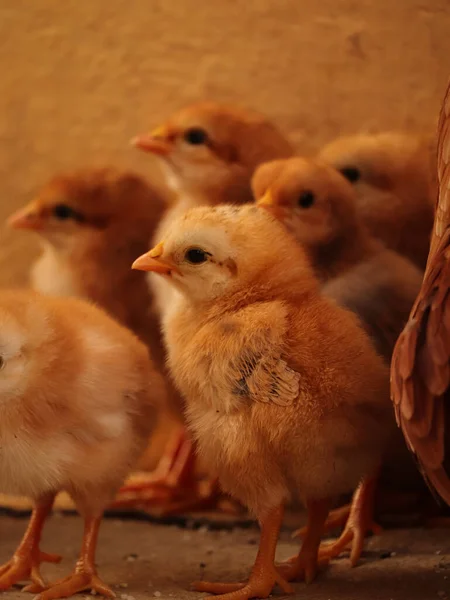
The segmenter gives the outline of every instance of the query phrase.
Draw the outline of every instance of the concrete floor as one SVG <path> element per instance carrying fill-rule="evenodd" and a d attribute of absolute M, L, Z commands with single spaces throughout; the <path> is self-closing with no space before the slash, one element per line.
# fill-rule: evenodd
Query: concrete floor
<path fill-rule="evenodd" d="M 187 599 L 196 600 L 204 595 L 189 591 L 190 582 L 201 578 L 224 581 L 241 580 L 247 576 L 257 550 L 258 532 L 255 528 L 210 531 L 204 526 L 197 530 L 137 521 L 107 518 L 103 523 L 98 552 L 99 572 L 106 582 L 112 586 L 120 600 L 139 600 L 159 598 Z M 347 558 L 338 559 L 310 585 L 295 584 L 296 597 L 308 600 L 450 600 L 450 529 L 385 531 L 380 537 L 370 539 L 361 565 L 350 570 Z M 50 580 L 67 574 L 76 559 L 81 533 L 81 522 L 77 516 L 66 516 L 56 513 L 47 524 L 42 546 L 45 551 L 63 553 L 64 559 L 60 565 L 44 565 L 43 572 Z M 25 518 L 0 516 L 0 564 L 7 560 L 22 534 L 26 524 Z M 293 554 L 298 546 L 285 530 L 280 539 L 277 558 L 282 560 Z M 3 593 L 2 600 L 21 600 L 27 596 L 16 589 Z"/>

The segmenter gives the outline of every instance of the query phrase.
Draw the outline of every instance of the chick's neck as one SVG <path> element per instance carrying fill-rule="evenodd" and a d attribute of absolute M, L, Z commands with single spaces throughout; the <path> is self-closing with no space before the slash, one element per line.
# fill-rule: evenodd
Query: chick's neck
<path fill-rule="evenodd" d="M 209 303 L 206 313 L 210 317 L 215 318 L 221 314 L 242 309 L 250 305 L 262 302 L 281 301 L 298 306 L 305 302 L 310 298 L 318 293 L 318 283 L 308 264 L 302 261 L 298 264 L 293 263 L 287 265 L 278 263 L 264 266 L 253 272 L 251 277 L 242 281 L 240 286 L 231 292 Z"/>
<path fill-rule="evenodd" d="M 311 245 L 308 249 L 309 255 L 316 274 L 321 282 L 325 282 L 345 272 L 350 268 L 374 255 L 380 249 L 381 245 L 375 240 L 371 238 L 368 232 L 362 224 L 357 226 L 349 227 L 342 231 L 327 242 L 315 245 Z"/>

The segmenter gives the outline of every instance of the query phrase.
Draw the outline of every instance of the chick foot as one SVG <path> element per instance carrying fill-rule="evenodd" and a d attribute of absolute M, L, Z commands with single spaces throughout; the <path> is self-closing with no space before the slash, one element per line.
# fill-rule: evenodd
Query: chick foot
<path fill-rule="evenodd" d="M 247 583 L 218 583 L 201 581 L 193 583 L 193 589 L 197 591 L 218 594 L 221 600 L 246 600 L 252 598 L 267 598 L 271 593 L 273 588 L 277 583 L 285 594 L 291 594 L 295 591 L 272 564 L 271 568 L 260 569 L 256 572 L 253 571 Z"/>
<path fill-rule="evenodd" d="M 40 573 L 39 567 L 42 562 L 59 563 L 62 557 L 58 555 L 49 554 L 41 551 L 37 548 L 33 548 L 29 553 L 20 553 L 18 550 L 9 561 L 0 567 L 0 591 L 4 591 L 21 581 L 29 579 L 35 584 L 45 587 L 45 582 Z M 28 591 L 30 586 L 26 586 L 22 591 Z"/>
<path fill-rule="evenodd" d="M 217 583 L 201 581 L 193 583 L 193 588 L 197 591 L 208 592 L 219 595 L 220 600 L 247 600 L 255 597 L 267 599 L 276 583 L 287 594 L 294 593 L 293 589 L 278 571 L 274 565 L 275 551 L 283 514 L 283 505 L 272 510 L 261 522 L 261 538 L 258 553 L 248 582 L 234 583 Z"/>
<path fill-rule="evenodd" d="M 220 508 L 227 512 L 238 513 L 238 508 L 231 504 L 226 503 L 216 481 L 199 481 L 195 472 L 196 455 L 193 445 L 183 428 L 169 443 L 154 473 L 141 476 L 130 481 L 122 487 L 111 508 L 133 507 L 145 510 L 158 507 L 161 513 L 165 515 L 189 511 L 213 509 Z"/>
<path fill-rule="evenodd" d="M 369 531 L 376 535 L 381 533 L 382 529 L 373 519 L 374 509 L 374 498 L 378 476 L 377 475 L 365 478 L 356 490 L 352 502 L 349 516 L 343 532 L 337 541 L 330 543 L 322 544 L 319 551 L 319 555 L 320 559 L 331 559 L 337 557 L 351 545 L 350 560 L 352 567 L 355 567 L 361 556 L 363 550 L 365 537 Z"/>
<path fill-rule="evenodd" d="M 80 557 L 72 574 L 67 577 L 47 585 L 41 586 L 37 584 L 32 584 L 27 590 L 36 593 L 41 592 L 36 596 L 35 600 L 52 600 L 71 596 L 82 591 L 93 590 L 98 594 L 102 595 L 108 598 L 115 598 L 114 592 L 98 577 L 95 565 L 95 555 L 101 518 L 95 517 L 85 518 L 85 526 L 82 546 Z"/>
<path fill-rule="evenodd" d="M 51 600 L 68 597 L 83 591 L 94 591 L 98 594 L 110 598 L 114 598 L 115 594 L 107 585 L 103 583 L 96 573 L 90 572 L 86 569 L 84 569 L 77 565 L 74 573 L 67 577 L 53 583 L 49 586 L 41 586 L 33 584 L 28 587 L 27 591 L 38 594 L 34 600 Z"/>
<path fill-rule="evenodd" d="M 40 573 L 39 568 L 42 562 L 60 563 L 61 556 L 50 554 L 40 551 L 39 546 L 41 534 L 44 524 L 53 504 L 54 498 L 53 494 L 40 499 L 32 513 L 28 527 L 19 546 L 10 560 L 0 567 L 0 590 L 3 591 L 24 580 L 29 579 L 35 584 L 45 586 L 45 582 Z M 23 591 L 27 591 L 26 587 Z"/>
<path fill-rule="evenodd" d="M 329 512 L 330 502 L 327 498 L 322 500 L 307 501 L 308 517 L 304 540 L 299 554 L 290 558 L 286 561 L 277 565 L 277 569 L 287 581 L 300 580 L 310 583 L 314 580 L 319 566 L 328 564 L 328 559 L 324 558 L 319 558 L 318 554 L 325 521 Z"/>

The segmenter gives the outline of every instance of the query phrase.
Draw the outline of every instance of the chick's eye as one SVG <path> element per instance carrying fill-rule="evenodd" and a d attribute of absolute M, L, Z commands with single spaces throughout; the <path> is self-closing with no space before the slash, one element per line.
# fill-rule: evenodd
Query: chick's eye
<path fill-rule="evenodd" d="M 57 204 L 53 209 L 53 215 L 58 219 L 62 220 L 66 220 L 71 218 L 75 218 L 76 214 L 74 210 L 70 207 L 64 204 Z"/>
<path fill-rule="evenodd" d="M 192 145 L 199 145 L 206 144 L 208 139 L 207 133 L 203 129 L 199 128 L 189 128 L 184 134 L 184 140 L 188 143 Z"/>
<path fill-rule="evenodd" d="M 355 167 L 343 167 L 340 171 L 341 173 L 349 182 L 354 183 L 358 181 L 360 179 L 361 175 L 360 170 Z"/>
<path fill-rule="evenodd" d="M 301 193 L 298 200 L 298 206 L 302 208 L 308 208 L 312 206 L 315 200 L 315 196 L 313 192 L 308 190 L 306 190 Z"/>
<path fill-rule="evenodd" d="M 207 261 L 209 254 L 201 249 L 197 248 L 192 248 L 187 250 L 185 254 L 185 258 L 189 263 L 194 264 L 200 264 Z"/>

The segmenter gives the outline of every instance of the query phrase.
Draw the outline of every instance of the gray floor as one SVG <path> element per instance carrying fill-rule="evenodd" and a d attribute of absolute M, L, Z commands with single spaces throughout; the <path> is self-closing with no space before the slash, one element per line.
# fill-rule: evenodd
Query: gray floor
<path fill-rule="evenodd" d="M 98 567 L 103 579 L 115 589 L 119 600 L 142 600 L 152 598 L 197 599 L 204 595 L 189 591 L 190 581 L 202 578 L 224 581 L 235 581 L 246 577 L 256 553 L 258 537 L 258 530 L 236 528 L 231 531 L 210 531 L 205 527 L 195 530 L 136 521 L 106 519 L 103 524 L 98 553 Z M 366 553 L 360 566 L 350 570 L 347 558 L 338 559 L 310 585 L 295 584 L 296 597 L 310 600 L 450 600 L 450 529 L 429 530 L 414 529 L 410 530 L 385 531 L 380 537 L 368 540 Z M 56 514 L 48 523 L 42 546 L 45 551 L 63 553 L 64 559 L 60 565 L 45 565 L 43 571 L 50 579 L 67 574 L 76 559 L 81 533 L 81 522 L 76 516 L 64 516 Z M 6 561 L 23 532 L 26 519 L 1 516 L 0 521 L 0 562 Z M 293 554 L 298 546 L 290 537 L 288 532 L 283 532 L 279 545 L 278 559 L 283 559 Z M 17 600 L 29 597 L 17 588 L 2 595 L 2 600 Z"/>

